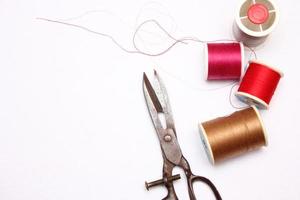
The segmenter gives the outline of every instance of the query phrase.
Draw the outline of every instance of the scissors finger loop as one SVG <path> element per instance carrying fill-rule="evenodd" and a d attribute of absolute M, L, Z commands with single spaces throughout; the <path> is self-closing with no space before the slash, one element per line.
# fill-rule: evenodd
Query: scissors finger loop
<path fill-rule="evenodd" d="M 188 177 L 188 185 L 189 191 L 191 198 L 191 199 L 196 200 L 194 192 L 193 184 L 197 181 L 205 183 L 212 191 L 216 199 L 217 200 L 222 200 L 221 196 L 218 191 L 215 185 L 207 178 L 206 177 L 200 176 L 191 175 L 189 179 Z"/>

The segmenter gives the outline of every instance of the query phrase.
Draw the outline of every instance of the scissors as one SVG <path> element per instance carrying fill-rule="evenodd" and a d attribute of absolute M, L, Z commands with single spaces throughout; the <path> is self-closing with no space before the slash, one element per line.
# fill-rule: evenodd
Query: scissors
<path fill-rule="evenodd" d="M 148 183 L 146 181 L 146 187 L 149 191 L 149 188 L 158 185 L 164 185 L 167 189 L 168 192 L 166 197 L 162 200 L 178 200 L 173 183 L 173 181 L 180 179 L 180 175 L 172 175 L 173 168 L 177 166 L 178 167 L 183 169 L 187 180 L 188 190 L 190 200 L 196 200 L 194 192 L 193 185 L 195 181 L 199 181 L 204 183 L 209 186 L 215 196 L 216 200 L 222 200 L 222 199 L 216 187 L 209 179 L 202 176 L 197 176 L 192 173 L 189 163 L 183 155 L 178 142 L 172 114 L 167 94 L 166 89 L 159 76 L 157 72 L 154 69 L 154 88 L 151 84 L 146 74 L 144 72 L 143 79 L 143 86 L 144 94 L 148 109 L 158 136 L 162 152 L 163 160 L 163 178 L 159 180 Z M 164 120 L 160 119 L 159 115 L 164 115 Z"/>

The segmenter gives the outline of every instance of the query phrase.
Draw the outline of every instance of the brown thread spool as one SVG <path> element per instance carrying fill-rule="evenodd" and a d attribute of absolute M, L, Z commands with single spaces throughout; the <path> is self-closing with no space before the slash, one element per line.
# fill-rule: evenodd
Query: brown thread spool
<path fill-rule="evenodd" d="M 212 120 L 201 123 L 199 126 L 201 138 L 208 157 L 213 164 L 220 161 L 236 156 L 240 155 L 245 153 L 259 148 L 263 146 L 267 146 L 267 138 L 263 124 L 259 113 L 255 106 L 254 106 L 235 112 L 228 116 L 222 117 L 217 118 Z"/>

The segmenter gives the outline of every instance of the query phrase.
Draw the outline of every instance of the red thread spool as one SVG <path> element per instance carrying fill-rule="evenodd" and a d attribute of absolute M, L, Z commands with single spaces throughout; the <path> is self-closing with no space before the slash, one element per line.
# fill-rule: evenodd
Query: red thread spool
<path fill-rule="evenodd" d="M 243 72 L 244 60 L 244 48 L 242 43 L 236 42 L 231 43 L 206 43 L 204 51 L 205 55 L 205 76 L 206 80 L 239 80 Z"/>
<path fill-rule="evenodd" d="M 267 109 L 269 105 L 271 99 L 275 91 L 280 79 L 283 75 L 283 73 L 276 69 L 260 62 L 256 61 L 251 61 L 241 82 L 237 92 L 236 91 L 236 96 L 243 101 L 247 103 L 256 105 L 261 108 Z"/>

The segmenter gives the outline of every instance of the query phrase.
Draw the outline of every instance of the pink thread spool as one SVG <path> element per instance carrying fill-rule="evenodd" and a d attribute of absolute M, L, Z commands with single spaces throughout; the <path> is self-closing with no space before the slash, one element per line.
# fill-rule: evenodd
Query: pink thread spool
<path fill-rule="evenodd" d="M 205 76 L 206 80 L 239 80 L 243 74 L 244 62 L 244 45 L 240 42 L 229 42 L 227 43 L 208 43 L 204 46 L 205 66 Z"/>

